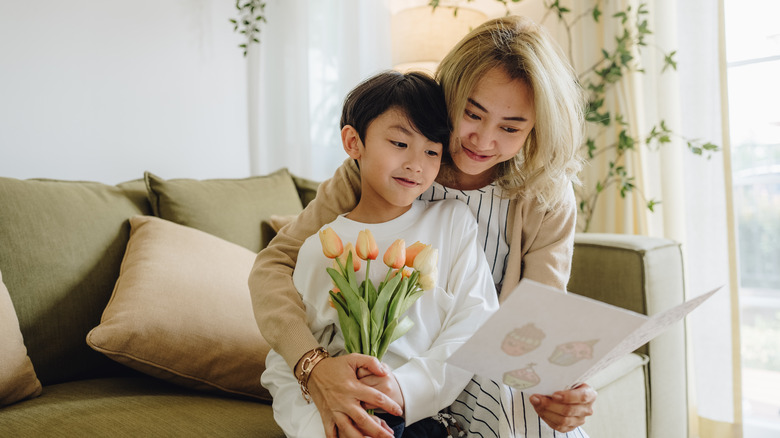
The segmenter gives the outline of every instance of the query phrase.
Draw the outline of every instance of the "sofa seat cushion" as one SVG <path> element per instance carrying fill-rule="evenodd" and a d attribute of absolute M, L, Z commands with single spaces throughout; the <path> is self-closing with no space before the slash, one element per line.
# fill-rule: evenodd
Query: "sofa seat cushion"
<path fill-rule="evenodd" d="M 191 437 L 195 436 L 222 437 L 285 437 L 274 421 L 271 405 L 260 402 L 215 396 L 178 387 L 162 381 L 146 377 L 123 378 L 107 378 L 77 381 L 47 386 L 40 397 L 15 404 L 0 410 L 0 436 L 27 437 L 53 436 L 72 437 Z"/>

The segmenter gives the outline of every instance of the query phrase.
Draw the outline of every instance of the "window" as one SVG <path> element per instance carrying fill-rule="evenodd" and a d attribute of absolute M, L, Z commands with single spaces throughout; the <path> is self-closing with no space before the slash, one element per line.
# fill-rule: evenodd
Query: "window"
<path fill-rule="evenodd" d="M 727 53 L 730 139 L 732 150 L 733 190 L 739 252 L 739 281 L 740 287 L 744 438 L 763 438 L 780 434 L 780 86 L 777 82 L 780 77 L 780 24 L 776 19 L 780 14 L 780 3 L 775 0 L 725 0 L 726 49 Z"/>

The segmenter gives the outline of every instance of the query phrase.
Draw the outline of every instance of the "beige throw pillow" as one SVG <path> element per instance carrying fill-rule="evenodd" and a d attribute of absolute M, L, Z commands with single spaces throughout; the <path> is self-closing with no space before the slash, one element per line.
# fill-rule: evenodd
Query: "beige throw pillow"
<path fill-rule="evenodd" d="M 87 336 L 87 342 L 92 348 L 125 365 L 155 377 L 188 387 L 208 391 L 220 391 L 270 401 L 270 395 L 261 385 L 260 380 L 269 346 L 261 336 L 254 317 L 247 281 L 255 256 L 254 252 L 201 231 L 151 216 L 136 216 L 130 219 L 131 233 L 115 289 L 98 325 Z"/>
<path fill-rule="evenodd" d="M 37 377 L 32 364 L 27 354 L 19 324 L 9 293 L 2 280 L 2 276 L 0 272 L 0 406 L 8 405 L 24 399 L 38 396 L 42 390 L 41 384 Z"/>

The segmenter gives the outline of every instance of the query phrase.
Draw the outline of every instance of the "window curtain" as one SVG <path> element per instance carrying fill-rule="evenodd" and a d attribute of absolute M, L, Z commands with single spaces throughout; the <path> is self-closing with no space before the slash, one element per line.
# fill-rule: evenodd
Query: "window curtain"
<path fill-rule="evenodd" d="M 689 361 L 689 428 L 691 437 L 723 438 L 741 436 L 741 390 L 739 358 L 739 328 L 736 277 L 735 238 L 732 208 L 727 123 L 727 109 L 722 4 L 721 0 L 659 0 L 648 3 L 648 24 L 653 33 L 640 53 L 634 52 L 644 73 L 632 73 L 617 87 L 608 104 L 626 115 L 631 134 L 644 138 L 661 119 L 674 134 L 671 143 L 657 148 L 640 145 L 626 156 L 625 167 L 635 176 L 638 193 L 622 199 L 617 189 L 604 191 L 590 225 L 590 231 L 642 234 L 672 239 L 682 243 L 685 265 L 687 296 L 691 298 L 720 286 L 725 287 L 687 318 Z M 588 67 L 595 60 L 584 58 L 584 53 L 598 53 L 598 48 L 614 44 L 615 32 L 613 14 L 628 8 L 635 12 L 641 3 L 634 0 L 601 1 L 603 17 L 598 24 L 582 26 L 574 37 L 574 62 Z M 708 158 L 692 154 L 685 143 L 693 138 L 721 145 L 723 150 Z M 603 175 L 607 168 L 606 159 L 596 159 L 583 174 L 585 180 Z M 664 54 L 676 49 L 677 70 L 663 69 Z M 661 200 L 653 213 L 644 206 L 649 199 Z M 591 2 L 572 2 L 573 8 L 583 8 Z M 616 136 L 616 131 L 602 134 Z"/>
<path fill-rule="evenodd" d="M 262 25 L 259 44 L 252 45 L 247 57 L 250 170 L 253 175 L 266 174 L 286 166 L 293 174 L 320 181 L 332 176 L 335 170 L 347 157 L 341 146 L 339 122 L 343 100 L 347 93 L 362 80 L 381 70 L 391 67 L 390 32 L 390 14 L 385 2 L 350 0 L 267 0 L 265 9 L 267 22 Z"/>

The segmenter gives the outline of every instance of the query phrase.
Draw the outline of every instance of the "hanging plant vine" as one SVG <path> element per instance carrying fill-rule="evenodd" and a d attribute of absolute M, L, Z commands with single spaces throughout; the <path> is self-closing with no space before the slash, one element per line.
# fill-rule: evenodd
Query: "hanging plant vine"
<path fill-rule="evenodd" d="M 266 2 L 259 0 L 244 0 L 246 1 L 237 0 L 235 4 L 239 16 L 236 20 L 232 18 L 228 20 L 234 25 L 234 30 L 245 36 L 245 41 L 238 46 L 243 50 L 243 55 L 246 56 L 250 45 L 254 43 L 260 43 L 259 37 L 260 31 L 260 24 L 266 22 L 265 11 Z"/>

